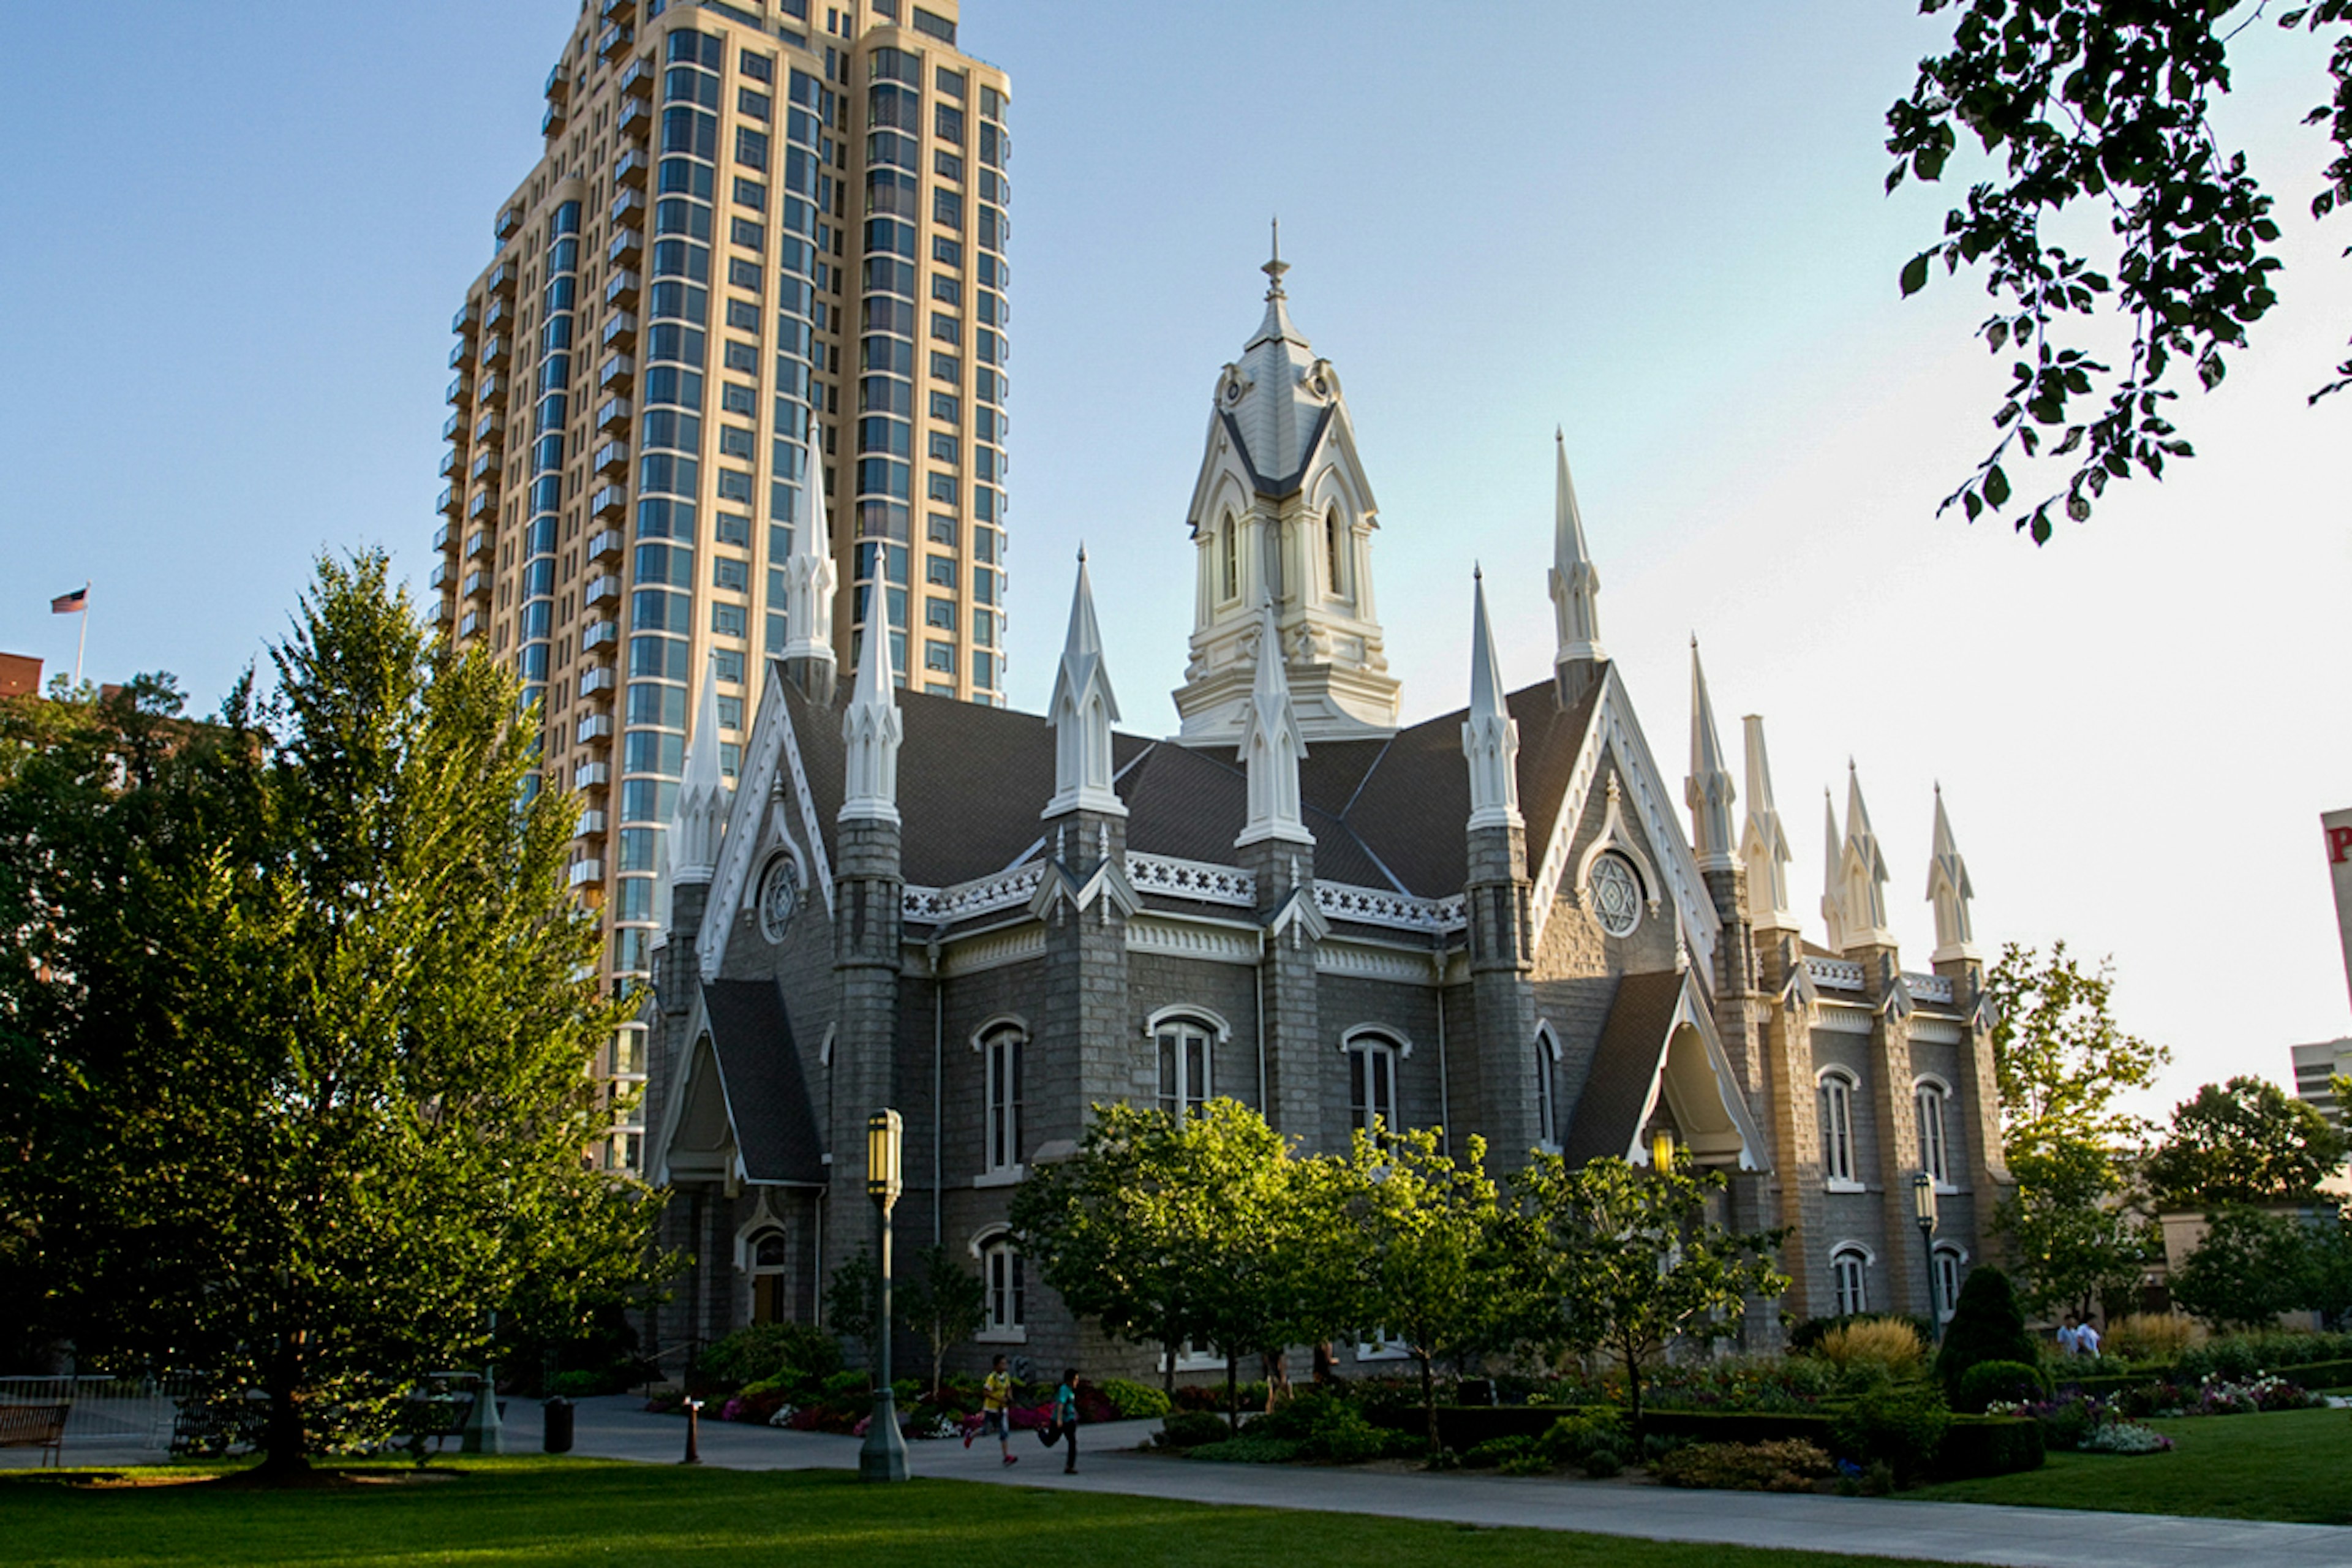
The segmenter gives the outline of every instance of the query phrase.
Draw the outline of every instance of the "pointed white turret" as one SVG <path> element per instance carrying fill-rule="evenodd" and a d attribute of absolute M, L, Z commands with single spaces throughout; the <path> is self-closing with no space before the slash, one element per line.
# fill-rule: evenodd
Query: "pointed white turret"
<path fill-rule="evenodd" d="M 1474 569 L 1474 616 L 1470 702 L 1462 732 L 1464 752 L 1468 764 L 1472 810 L 1467 824 L 1469 829 L 1523 826 L 1516 771 L 1519 727 L 1509 714 L 1483 588 L 1483 574 Z"/>
<path fill-rule="evenodd" d="M 1885 861 L 1864 805 L 1855 769 L 1850 761 L 1848 803 L 1842 868 L 1846 947 L 1895 944 L 1887 920 L 1885 888 L 1889 877 Z"/>
<path fill-rule="evenodd" d="M 1939 963 L 1951 961 L 1981 961 L 1982 954 L 1973 940 L 1969 903 L 1974 895 L 1966 863 L 1958 850 L 1948 820 L 1938 784 L 1936 787 L 1932 855 L 1927 897 L 1934 907 L 1937 943 L 1931 961 Z"/>
<path fill-rule="evenodd" d="M 896 795 L 898 750 L 903 738 L 903 720 L 895 700 L 890 648 L 881 605 L 877 602 L 866 620 L 852 697 L 844 714 L 845 762 L 845 798 L 837 817 L 843 823 L 860 821 L 899 822 Z"/>
<path fill-rule="evenodd" d="M 1732 822 L 1732 808 L 1736 795 L 1733 780 L 1723 760 L 1696 637 L 1691 644 L 1692 679 L 1691 763 L 1685 789 L 1686 802 L 1692 811 L 1692 844 L 1701 870 L 1731 869 L 1740 864 Z"/>
<path fill-rule="evenodd" d="M 1600 582 L 1586 541 L 1564 446 L 1564 432 L 1557 431 L 1555 562 L 1549 574 L 1549 593 L 1555 605 L 1557 626 L 1556 666 L 1583 661 L 1598 662 L 1606 658 L 1598 630 L 1597 595 Z"/>
<path fill-rule="evenodd" d="M 1301 817 L 1298 769 L 1306 752 L 1305 740 L 1294 710 L 1271 601 L 1262 605 L 1260 639 L 1255 684 L 1245 712 L 1238 748 L 1246 770 L 1248 817 L 1234 845 L 1239 847 L 1271 839 L 1307 844 L 1314 842 Z"/>
<path fill-rule="evenodd" d="M 667 845 L 671 883 L 709 882 L 714 876 L 729 802 L 729 791 L 720 769 L 716 683 L 714 674 L 706 670 Z"/>
<path fill-rule="evenodd" d="M 1119 718 L 1118 704 L 1107 673 L 1085 552 L 1081 547 L 1068 627 L 1048 711 L 1048 721 L 1055 736 L 1055 792 L 1041 815 L 1050 818 L 1078 808 L 1124 816 L 1127 811 L 1113 784 L 1111 727 Z"/>
<path fill-rule="evenodd" d="M 1757 931 L 1798 930 L 1798 923 L 1790 910 L 1787 869 L 1793 858 L 1773 796 L 1761 716 L 1750 715 L 1743 719 L 1748 808 L 1740 851 L 1747 868 L 1747 900 L 1750 924 Z"/>
<path fill-rule="evenodd" d="M 838 576 L 830 544 L 824 494 L 824 462 L 816 420 L 812 414 L 808 425 L 799 515 L 784 565 L 787 641 L 780 656 L 787 660 L 806 659 L 831 665 L 836 661 L 833 643 L 833 608 Z"/>
<path fill-rule="evenodd" d="M 1833 952 L 1843 952 L 1846 946 L 1845 935 L 1848 924 L 1844 902 L 1845 895 L 1841 833 L 1831 792 L 1824 786 L 1824 891 L 1821 909 L 1827 926 L 1827 947 Z"/>

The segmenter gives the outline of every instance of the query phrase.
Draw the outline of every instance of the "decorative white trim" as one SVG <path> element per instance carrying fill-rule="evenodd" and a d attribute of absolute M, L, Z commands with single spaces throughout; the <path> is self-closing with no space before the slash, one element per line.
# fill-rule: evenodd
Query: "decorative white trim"
<path fill-rule="evenodd" d="M 943 888 L 907 885 L 902 891 L 902 910 L 905 919 L 929 923 L 944 924 L 1026 904 L 1044 879 L 1047 864 L 1034 859 L 986 877 Z"/>
<path fill-rule="evenodd" d="M 1843 1239 L 1832 1244 L 1826 1256 L 1832 1260 L 1844 1254 L 1854 1254 L 1859 1256 L 1866 1266 L 1875 1267 L 1879 1260 L 1876 1252 L 1864 1242 L 1854 1239 Z"/>
<path fill-rule="evenodd" d="M 984 1172 L 975 1175 L 970 1184 L 973 1189 L 988 1189 L 1017 1185 L 1026 1178 L 1027 1167 L 1017 1163 L 1011 1166 Z"/>
<path fill-rule="evenodd" d="M 1934 1073 L 1919 1073 L 1913 1078 L 1911 1086 L 1915 1093 L 1921 1088 L 1932 1088 L 1948 1098 L 1954 1094 L 1953 1087 L 1941 1075 Z"/>
<path fill-rule="evenodd" d="M 1317 880 L 1313 888 L 1316 905 L 1328 918 L 1422 932 L 1446 932 L 1467 929 L 1466 899 L 1463 894 L 1442 899 L 1424 899 L 1383 889 Z"/>
<path fill-rule="evenodd" d="M 1248 966 L 1257 963 L 1263 946 L 1263 935 L 1256 928 L 1161 915 L 1139 914 L 1130 917 L 1126 929 L 1126 951 Z"/>
<path fill-rule="evenodd" d="M 1432 985 L 1435 973 L 1431 952 L 1338 938 L 1321 942 L 1315 954 L 1318 973 L 1331 973 L 1423 987 Z"/>
<path fill-rule="evenodd" d="M 1149 1016 L 1144 1023 L 1142 1034 L 1147 1040 L 1154 1039 L 1162 1025 L 1174 1021 L 1187 1021 L 1206 1025 L 1214 1032 L 1216 1044 L 1229 1043 L 1233 1035 L 1232 1026 L 1215 1010 L 1196 1005 L 1177 1004 L 1161 1007 Z"/>
<path fill-rule="evenodd" d="M 1565 1058 L 1554 1025 L 1547 1018 L 1539 1018 L 1535 1032 L 1536 1040 L 1540 1047 L 1547 1050 L 1552 1062 L 1556 1065 Z"/>
<path fill-rule="evenodd" d="M 1949 1005 L 1955 1005 L 1956 997 L 1954 983 L 1951 977 L 1931 973 L 1903 972 L 1901 978 L 1917 1001 Z"/>
<path fill-rule="evenodd" d="M 983 1021 L 972 1030 L 970 1038 L 970 1048 L 976 1054 L 983 1051 L 987 1038 L 1007 1026 L 1016 1029 L 1025 1037 L 1034 1038 L 1030 1026 L 1024 1018 L 1008 1012 L 993 1015 Z"/>
<path fill-rule="evenodd" d="M 802 803 L 806 849 L 814 861 L 830 920 L 834 917 L 834 890 L 824 845 L 803 773 L 797 741 L 781 689 L 782 671 L 772 662 L 741 773 L 738 778 L 713 872 L 711 889 L 696 942 L 696 952 L 702 974 L 718 975 L 723 962 L 728 938 L 747 898 L 753 897 L 751 858 L 761 846 L 757 825 L 775 796 L 779 757 L 788 764 Z M 774 821 L 778 837 L 787 844 L 793 843 L 779 816 Z"/>
<path fill-rule="evenodd" d="M 1236 868 L 1173 858 L 1145 855 L 1129 851 L 1125 858 L 1129 879 L 1137 891 L 1241 908 L 1254 908 L 1256 897 L 1254 875 Z"/>
<path fill-rule="evenodd" d="M 1718 1101 L 1740 1143 L 1736 1160 L 1740 1170 L 1759 1171 L 1770 1169 L 1769 1149 L 1748 1105 L 1746 1095 L 1739 1086 L 1707 1004 L 1686 969 L 1660 1047 L 1658 1061 L 1646 1093 L 1632 1142 L 1623 1157 L 1631 1163 L 1646 1166 L 1651 1155 L 1639 1130 L 1647 1125 L 1666 1091 L 1666 1078 L 1675 1034 L 1685 1026 L 1696 1032 L 1704 1049 Z"/>
<path fill-rule="evenodd" d="M 1046 946 L 1046 931 L 1041 923 L 1029 921 L 961 939 L 946 948 L 941 958 L 940 973 L 950 978 L 1017 963 L 1044 955 Z"/>
<path fill-rule="evenodd" d="M 1818 985 L 1825 989 L 1861 992 L 1865 989 L 1866 977 L 1864 966 L 1859 962 L 1808 956 L 1804 961 L 1807 969 Z"/>
<path fill-rule="evenodd" d="M 1816 1008 L 1811 1026 L 1822 1031 L 1846 1034 L 1868 1035 L 1872 1032 L 1874 1016 L 1870 1009 L 1859 1004 L 1824 999 Z"/>
<path fill-rule="evenodd" d="M 1382 1045 L 1395 1050 L 1400 1059 L 1411 1059 L 1414 1048 L 1412 1041 L 1400 1029 L 1385 1024 L 1361 1023 L 1344 1030 L 1339 1037 L 1338 1050 L 1344 1056 L 1360 1043 Z"/>
<path fill-rule="evenodd" d="M 820 1065 L 829 1071 L 832 1067 L 838 1030 L 836 1023 L 828 1023 L 821 1041 L 819 1054 Z"/>
<path fill-rule="evenodd" d="M 1963 1044 L 1967 1037 L 1965 1026 L 1960 1020 L 1936 1017 L 1915 1014 L 1908 1021 L 1908 1037 L 1912 1041 L 1924 1044 L 1955 1045 Z"/>

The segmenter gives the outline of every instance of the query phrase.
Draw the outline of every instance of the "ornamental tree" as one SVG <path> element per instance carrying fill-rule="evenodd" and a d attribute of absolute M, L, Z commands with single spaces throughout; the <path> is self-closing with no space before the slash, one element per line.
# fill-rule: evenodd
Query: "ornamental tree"
<path fill-rule="evenodd" d="M 2344 1163 L 2347 1140 L 2310 1103 L 2292 1097 L 2268 1080 L 2242 1075 L 2220 1085 L 2209 1084 L 2175 1108 L 2168 1137 L 2147 1160 L 2146 1177 L 2158 1198 L 2168 1210 L 2209 1209 L 2227 1205 L 2309 1202 L 2323 1181 Z"/>

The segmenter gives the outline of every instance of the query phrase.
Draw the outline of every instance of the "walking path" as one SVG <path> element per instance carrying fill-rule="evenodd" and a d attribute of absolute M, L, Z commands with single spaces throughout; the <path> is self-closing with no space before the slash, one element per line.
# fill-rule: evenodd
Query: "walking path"
<path fill-rule="evenodd" d="M 2210 1568 L 2238 1563 L 2269 1568 L 2352 1568 L 2352 1528 L 1888 1500 L 1685 1490 L 1646 1484 L 1182 1462 L 1132 1452 L 1158 1424 L 1130 1421 L 1085 1428 L 1078 1476 L 1063 1476 L 1060 1451 L 1041 1449 L 1029 1433 L 1015 1436 L 1016 1467 L 1003 1467 L 993 1442 L 909 1444 L 912 1475 L 1192 1501 L 1598 1533 L 1666 1541 L 1788 1548 L 2023 1568 Z M 704 1463 L 740 1469 L 855 1469 L 859 1441 L 851 1438 L 704 1421 L 699 1442 Z M 677 1417 L 647 1415 L 633 1397 L 583 1401 L 577 1411 L 577 1453 L 645 1462 L 676 1462 L 683 1454 L 686 1425 Z"/>

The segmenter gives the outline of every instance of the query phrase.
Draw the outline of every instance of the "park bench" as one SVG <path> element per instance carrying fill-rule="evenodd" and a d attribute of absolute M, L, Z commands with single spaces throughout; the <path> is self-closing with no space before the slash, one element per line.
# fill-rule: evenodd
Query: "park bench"
<path fill-rule="evenodd" d="M 44 1450 L 40 1463 L 45 1467 L 54 1458 L 61 1468 L 63 1436 L 71 1405 L 65 1403 L 34 1405 L 23 1404 L 0 1405 L 0 1447 L 37 1447 Z"/>

